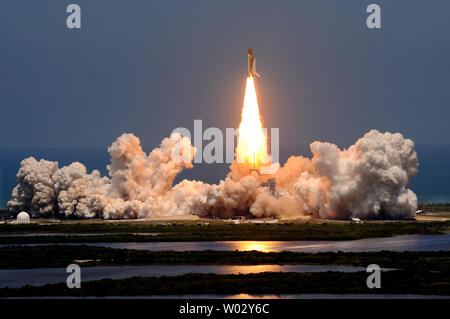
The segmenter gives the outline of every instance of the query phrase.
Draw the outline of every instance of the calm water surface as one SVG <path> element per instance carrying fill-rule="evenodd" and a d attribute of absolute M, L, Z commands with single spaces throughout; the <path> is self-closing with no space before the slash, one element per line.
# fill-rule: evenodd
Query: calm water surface
<path fill-rule="evenodd" d="M 392 250 L 395 251 L 429 251 L 450 250 L 450 235 L 404 235 L 395 237 L 381 238 L 375 238 L 344 241 L 234 241 L 212 242 L 149 242 L 145 243 L 141 242 L 131 243 L 97 243 L 92 245 L 105 246 L 115 248 L 124 248 L 156 251 L 171 250 L 181 251 L 196 250 L 219 250 L 230 251 L 234 250 L 247 251 L 254 250 L 266 252 L 292 251 L 297 252 L 335 252 L 339 251 L 350 252 Z"/>
<path fill-rule="evenodd" d="M 233 265 L 229 266 L 205 265 L 183 265 L 177 266 L 166 265 L 162 266 L 113 266 L 81 267 L 81 281 L 99 280 L 104 278 L 121 279 L 136 276 L 176 276 L 191 273 L 234 274 L 243 274 L 267 272 L 318 272 L 333 271 L 350 272 L 365 271 L 366 269 L 362 267 L 343 266 L 335 265 L 241 265 L 237 266 Z M 0 288 L 9 287 L 20 287 L 26 285 L 33 285 L 38 286 L 50 283 L 65 282 L 68 275 L 65 268 L 39 268 L 37 269 L 26 269 L 0 270 Z"/>
<path fill-rule="evenodd" d="M 339 251 L 350 252 L 375 251 L 387 250 L 398 251 L 429 251 L 450 250 L 450 234 L 444 235 L 406 235 L 382 238 L 376 238 L 342 241 L 239 241 L 185 242 L 133 242 L 99 243 L 86 243 L 86 245 L 143 250 L 158 251 L 172 250 L 177 251 L 195 251 L 208 250 L 231 251 L 237 250 L 244 251 L 249 251 L 254 250 L 266 252 L 292 251 L 295 252 L 335 252 Z M 69 244 L 61 243 L 61 245 L 74 245 L 73 243 Z M 5 244 L 0 246 L 1 247 L 12 245 Z"/>

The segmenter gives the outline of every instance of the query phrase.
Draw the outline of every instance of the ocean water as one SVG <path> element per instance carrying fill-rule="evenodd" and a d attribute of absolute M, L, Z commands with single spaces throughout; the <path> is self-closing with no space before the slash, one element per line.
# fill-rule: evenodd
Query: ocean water
<path fill-rule="evenodd" d="M 42 158 L 59 162 L 60 167 L 78 161 L 84 164 L 88 170 L 98 169 L 103 175 L 107 174 L 106 166 L 109 162 L 109 155 L 105 148 L 100 149 L 33 149 L 29 150 L 11 149 L 0 149 L 0 208 L 4 208 L 10 197 L 12 189 L 16 184 L 16 174 L 22 160 L 27 157 L 32 156 L 38 159 Z M 450 145 L 417 145 L 416 149 L 419 159 L 419 173 L 413 176 L 409 186 L 417 195 L 420 202 L 450 202 Z M 229 164 L 195 164 L 193 169 L 183 171 L 177 178 L 175 183 L 185 178 L 200 180 L 210 183 L 216 183 L 227 175 Z M 285 149 L 280 149 L 280 159 L 283 164 L 291 154 L 310 156 L 307 145 L 298 148 L 298 152 Z"/>

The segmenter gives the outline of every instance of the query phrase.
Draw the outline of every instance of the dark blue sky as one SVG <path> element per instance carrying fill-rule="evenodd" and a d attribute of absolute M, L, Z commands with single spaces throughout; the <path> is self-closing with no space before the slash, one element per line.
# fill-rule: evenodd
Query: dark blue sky
<path fill-rule="evenodd" d="M 261 109 L 266 127 L 280 127 L 280 148 L 294 151 L 315 140 L 329 141 L 347 147 L 372 128 L 400 132 L 420 144 L 449 144 L 450 92 L 449 86 L 450 64 L 450 1 L 350 1 L 320 0 L 298 1 L 177 1 L 97 0 L 45 1 L 2 0 L 0 4 L 0 137 L 0 150 L 21 149 L 104 149 L 123 132 L 132 132 L 140 138 L 145 149 L 150 150 L 175 128 L 180 126 L 192 128 L 194 119 L 202 119 L 205 127 L 236 127 L 239 121 L 247 66 L 247 48 L 253 47 L 262 79 L 258 83 Z M 65 8 L 70 3 L 80 4 L 82 11 L 82 30 L 67 30 Z M 382 8 L 382 30 L 369 30 L 366 26 L 366 5 L 377 2 Z"/>
<path fill-rule="evenodd" d="M 447 144 L 450 136 L 448 127 L 450 94 L 449 85 L 450 63 L 450 1 L 376 1 L 382 7 L 382 30 L 368 30 L 365 24 L 367 1 L 327 1 L 321 0 L 299 1 L 79 1 L 33 1 L 11 0 L 0 3 L 0 103 L 1 107 L 0 148 L 52 147 L 105 147 L 123 132 L 135 132 L 147 148 L 151 148 L 177 126 L 192 127 L 194 119 L 203 119 L 205 126 L 234 127 L 238 125 L 246 68 L 246 50 L 250 47 L 254 48 L 259 72 L 264 76 L 259 82 L 261 105 L 266 127 L 280 127 L 281 144 L 306 144 L 316 139 L 334 142 L 346 147 L 371 128 L 401 132 L 420 144 Z M 65 24 L 65 7 L 72 2 L 78 3 L 82 10 L 82 30 L 68 30 Z"/>

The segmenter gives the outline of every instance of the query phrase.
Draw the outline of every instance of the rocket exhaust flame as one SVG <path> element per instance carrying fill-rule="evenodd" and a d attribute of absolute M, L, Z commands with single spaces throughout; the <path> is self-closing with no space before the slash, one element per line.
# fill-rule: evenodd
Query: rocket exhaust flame
<path fill-rule="evenodd" d="M 239 126 L 239 136 L 236 151 L 237 162 L 249 165 L 250 168 L 259 169 L 262 164 L 266 164 L 268 161 L 267 144 L 267 138 L 263 129 L 256 92 L 254 78 L 250 75 L 247 79 L 244 99 L 241 118 L 241 122 Z"/>

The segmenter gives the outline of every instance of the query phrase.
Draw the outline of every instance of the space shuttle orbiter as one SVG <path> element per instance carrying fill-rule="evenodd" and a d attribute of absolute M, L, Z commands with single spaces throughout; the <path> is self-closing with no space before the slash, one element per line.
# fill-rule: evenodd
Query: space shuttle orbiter
<path fill-rule="evenodd" d="M 256 77 L 254 76 L 260 77 L 260 76 L 256 71 L 256 63 L 255 59 L 253 55 L 253 52 L 251 48 L 249 48 L 248 53 L 248 76 L 251 77 Z"/>

